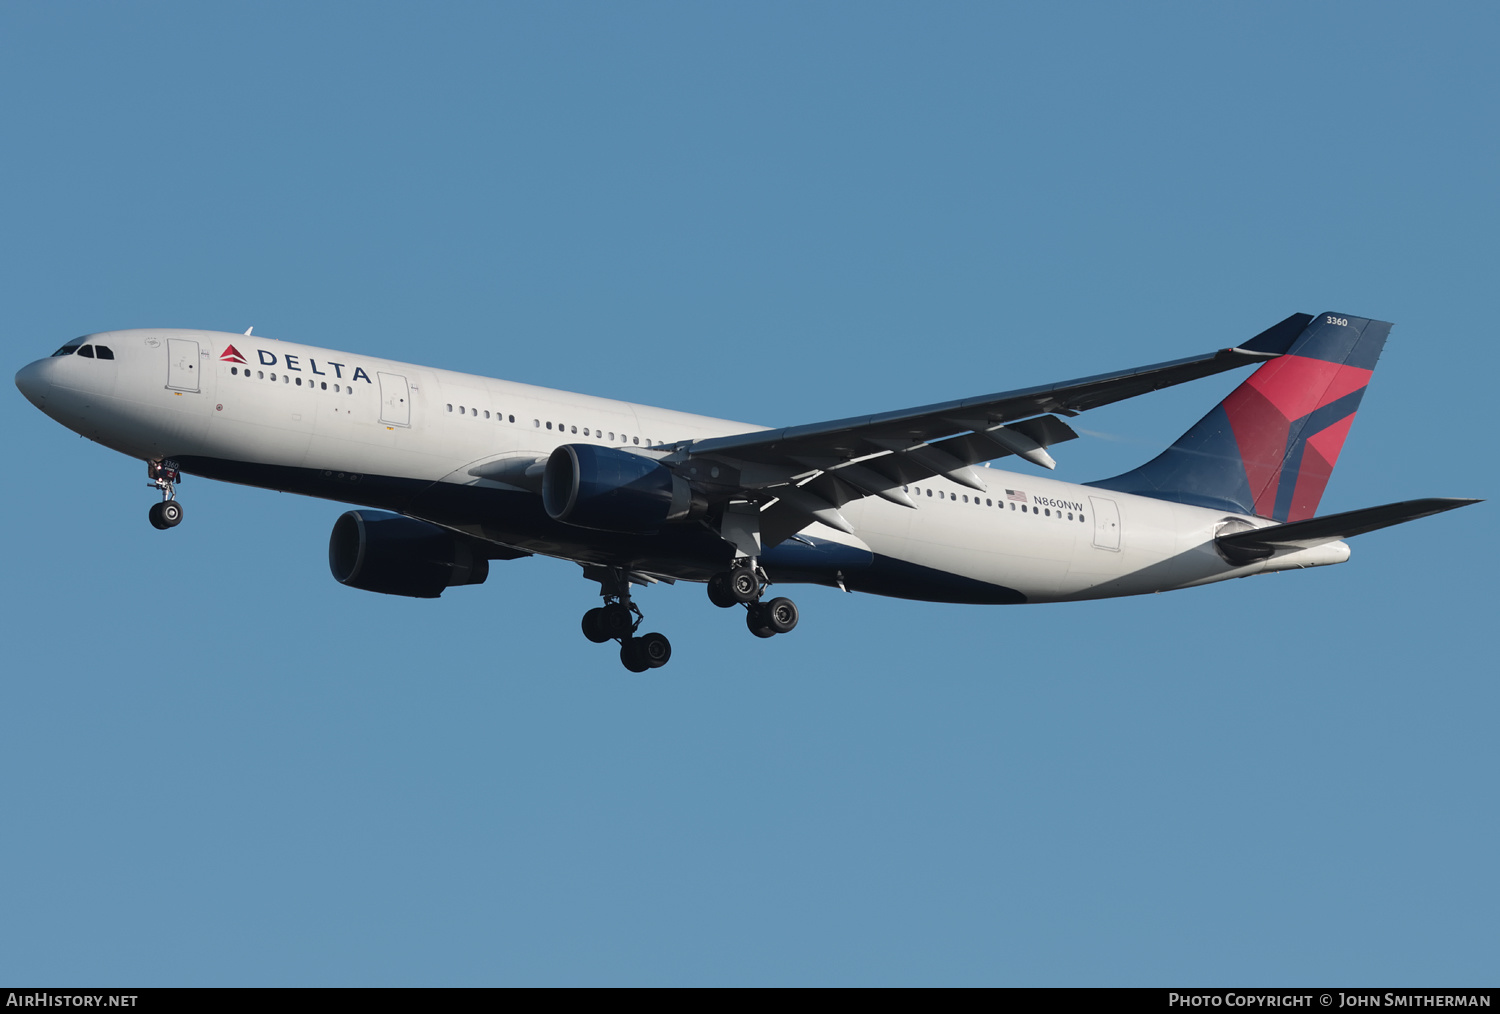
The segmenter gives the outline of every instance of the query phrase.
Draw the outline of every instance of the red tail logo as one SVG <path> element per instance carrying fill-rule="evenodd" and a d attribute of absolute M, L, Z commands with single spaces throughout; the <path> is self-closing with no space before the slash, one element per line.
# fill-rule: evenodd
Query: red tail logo
<path fill-rule="evenodd" d="M 220 360 L 230 362 L 243 364 L 248 362 L 235 347 L 231 344 L 221 353 Z"/>
<path fill-rule="evenodd" d="M 1265 364 L 1223 403 L 1246 473 L 1256 515 L 1292 522 L 1313 516 L 1346 437 L 1372 370 L 1293 355 Z"/>

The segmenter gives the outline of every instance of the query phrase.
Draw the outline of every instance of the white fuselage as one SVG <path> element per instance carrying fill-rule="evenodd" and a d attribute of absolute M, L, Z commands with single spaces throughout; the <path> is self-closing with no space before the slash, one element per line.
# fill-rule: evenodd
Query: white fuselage
<path fill-rule="evenodd" d="M 76 340 L 110 348 L 114 360 L 61 356 L 35 362 L 18 373 L 17 384 L 49 416 L 93 440 L 138 459 L 179 461 L 184 471 L 402 512 L 515 549 L 591 563 L 627 566 L 664 577 L 703 580 L 733 551 L 696 522 L 667 527 L 657 536 L 620 537 L 551 522 L 540 509 L 536 483 L 525 469 L 563 443 L 594 443 L 635 449 L 757 430 L 764 427 L 245 335 L 193 330 L 148 329 L 99 333 Z M 907 597 L 959 601 L 1059 601 L 1163 591 L 1262 572 L 1342 562 L 1349 552 L 1341 541 L 1243 566 L 1226 563 L 1212 543 L 1225 526 L 1266 525 L 1259 519 L 996 469 L 978 469 L 988 488 L 982 495 L 941 477 L 908 486 L 916 510 L 872 496 L 843 506 L 853 536 L 815 523 L 802 541 L 869 551 L 868 580 L 857 565 L 815 568 L 788 577 Z M 1013 590 L 1020 597 L 988 596 L 983 587 Z"/>

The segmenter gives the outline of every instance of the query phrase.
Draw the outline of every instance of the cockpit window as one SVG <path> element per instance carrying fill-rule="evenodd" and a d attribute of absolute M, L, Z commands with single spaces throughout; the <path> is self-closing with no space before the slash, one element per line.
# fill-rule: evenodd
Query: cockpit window
<path fill-rule="evenodd" d="M 77 352 L 80 347 L 78 343 L 70 343 L 57 350 L 52 356 L 55 357 L 71 355 Z"/>
<path fill-rule="evenodd" d="M 92 345 L 83 345 L 78 351 L 78 356 L 86 358 L 94 358 L 94 350 Z"/>
<path fill-rule="evenodd" d="M 100 345 L 95 345 L 94 347 L 97 358 L 101 360 L 112 360 L 115 358 L 111 348 Z"/>

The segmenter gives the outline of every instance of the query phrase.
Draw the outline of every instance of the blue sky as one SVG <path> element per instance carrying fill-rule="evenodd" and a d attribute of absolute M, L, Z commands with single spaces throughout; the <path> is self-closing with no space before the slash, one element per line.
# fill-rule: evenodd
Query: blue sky
<path fill-rule="evenodd" d="M 426 603 L 343 589 L 325 568 L 335 504 L 188 479 L 182 528 L 151 530 L 143 467 L 61 429 L 12 392 L 0 405 L 13 450 L 6 474 L 0 758 L 0 979 L 11 983 L 181 985 L 792 984 L 1453 985 L 1493 982 L 1497 973 L 1495 547 L 1490 503 L 1357 539 L 1348 565 L 1139 599 L 1042 607 L 950 607 L 802 589 L 796 633 L 761 643 L 693 586 L 650 589 L 639 601 L 676 648 L 670 668 L 636 678 L 576 630 L 595 593 L 571 565 L 534 558 L 495 566 L 488 583 Z M 243 331 L 769 424 L 787 425 L 972 395 L 1184 356 L 1235 343 L 1293 312 L 1345 312 L 1397 322 L 1322 507 L 1327 512 L 1428 495 L 1494 497 L 1497 17 L 1491 5 L 1311 4 L 8 4 L 0 9 L 0 341 L 13 370 L 87 331 L 155 325 Z M 1223 376 L 1087 414 L 1058 475 L 1079 482 L 1126 470 L 1168 444 L 1240 379 Z"/>

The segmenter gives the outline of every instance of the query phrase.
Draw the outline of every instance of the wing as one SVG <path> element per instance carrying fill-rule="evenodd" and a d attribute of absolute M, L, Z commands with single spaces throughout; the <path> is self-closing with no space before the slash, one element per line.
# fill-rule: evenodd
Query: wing
<path fill-rule="evenodd" d="M 1078 436 L 1057 414 L 1071 416 L 1093 408 L 1283 355 L 1313 317 L 1296 313 L 1243 344 L 1204 355 L 1058 383 L 873 415 L 678 443 L 665 461 L 689 476 L 695 488 L 710 500 L 745 500 L 759 503 L 762 540 L 772 546 L 817 520 L 843 531 L 853 531 L 838 510 L 851 500 L 873 495 L 907 506 L 915 506 L 901 487 L 939 474 L 982 493 L 986 485 L 972 465 L 1014 453 L 1050 469 L 1056 464 L 1044 448 Z"/>

